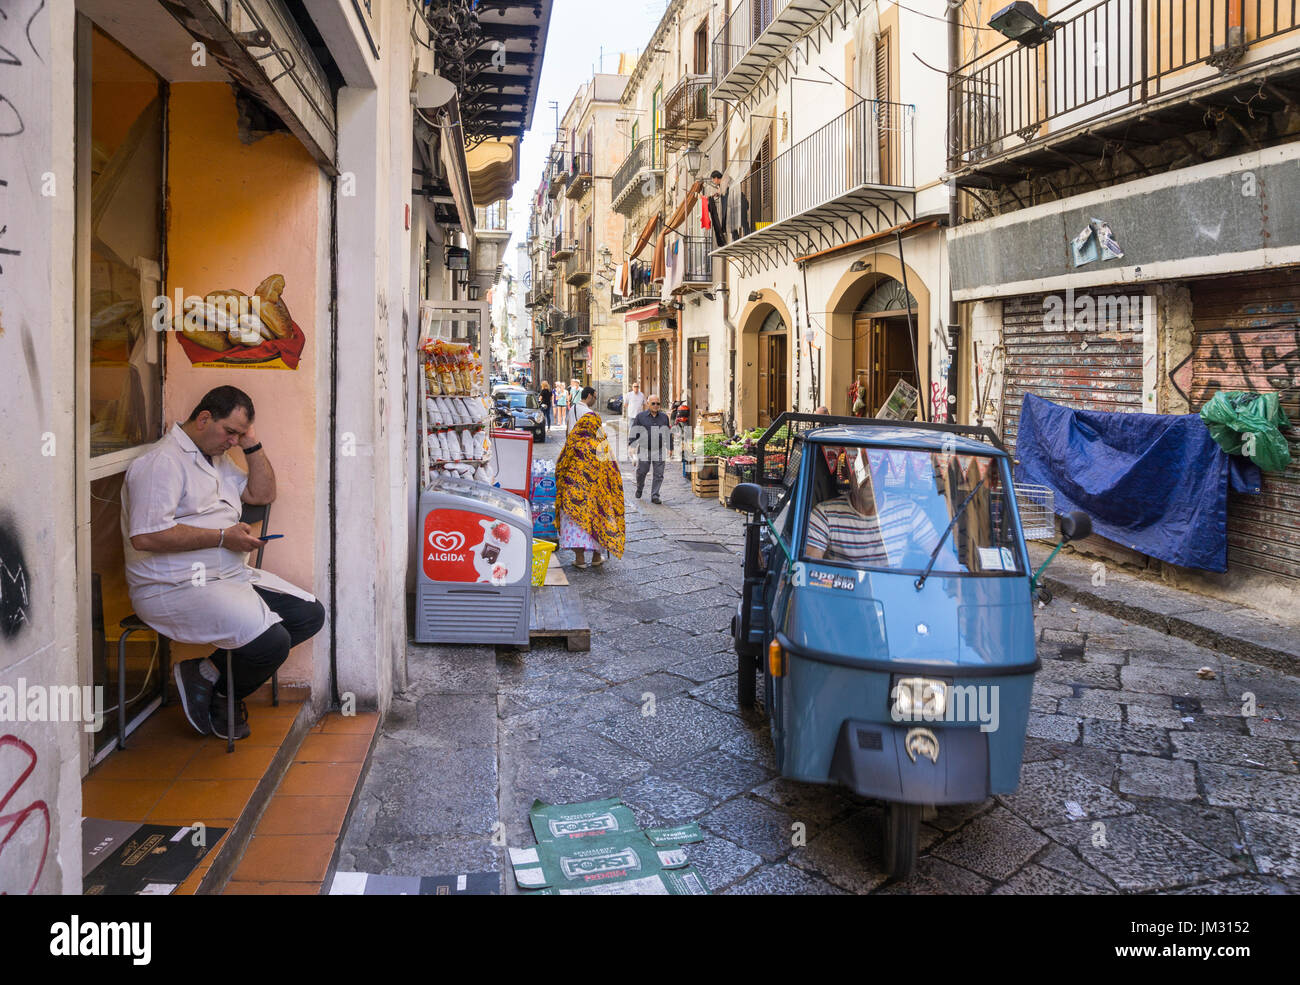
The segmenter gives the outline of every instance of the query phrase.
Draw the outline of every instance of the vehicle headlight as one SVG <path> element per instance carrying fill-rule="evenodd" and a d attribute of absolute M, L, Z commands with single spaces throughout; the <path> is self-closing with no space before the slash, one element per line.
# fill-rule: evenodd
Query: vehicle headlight
<path fill-rule="evenodd" d="M 930 721 L 943 719 L 948 703 L 948 686 L 945 681 L 916 677 L 897 679 L 891 691 L 891 717 L 896 721 L 924 719 Z"/>

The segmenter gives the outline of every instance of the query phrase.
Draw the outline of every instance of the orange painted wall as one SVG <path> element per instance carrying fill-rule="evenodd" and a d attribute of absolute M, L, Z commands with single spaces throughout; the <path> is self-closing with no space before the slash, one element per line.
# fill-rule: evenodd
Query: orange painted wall
<path fill-rule="evenodd" d="M 329 258 L 317 256 L 318 201 L 321 173 L 304 148 L 289 134 L 273 134 L 246 146 L 238 139 L 236 106 L 230 87 L 219 83 L 183 83 L 171 85 L 168 173 L 169 214 L 167 292 L 173 298 L 178 287 L 188 296 L 234 287 L 249 295 L 266 276 L 278 272 L 286 278 L 283 299 L 307 338 L 297 370 L 194 367 L 170 332 L 167 343 L 164 412 L 166 426 L 186 418 L 207 389 L 226 384 L 242 388 L 254 401 L 257 435 L 264 442 L 277 476 L 278 496 L 272 511 L 272 529 L 285 537 L 267 545 L 264 567 L 321 597 L 326 587 L 313 584 L 315 523 L 324 523 L 316 498 L 316 359 L 327 351 L 326 327 L 314 324 L 320 268 Z M 312 641 L 295 648 L 280 674 L 284 681 L 310 681 Z"/>

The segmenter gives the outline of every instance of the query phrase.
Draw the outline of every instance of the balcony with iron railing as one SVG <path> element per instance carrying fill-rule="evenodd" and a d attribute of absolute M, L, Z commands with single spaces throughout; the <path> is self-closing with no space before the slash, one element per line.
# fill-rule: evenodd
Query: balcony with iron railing
<path fill-rule="evenodd" d="M 611 182 L 611 208 L 625 215 L 631 215 L 636 206 L 659 190 L 664 170 L 664 144 L 662 138 L 648 137 L 637 142 L 616 171 Z"/>
<path fill-rule="evenodd" d="M 585 311 L 570 315 L 564 320 L 563 335 L 566 339 L 591 336 L 590 314 Z"/>
<path fill-rule="evenodd" d="M 504 198 L 488 206 L 476 206 L 475 211 L 475 230 L 477 234 L 485 234 L 494 235 L 504 234 L 508 236 L 510 232 L 508 224 L 508 203 Z"/>
<path fill-rule="evenodd" d="M 618 313 L 632 308 L 641 307 L 661 299 L 662 291 L 660 283 L 633 276 L 626 294 L 617 293 L 611 286 L 611 312 Z"/>
<path fill-rule="evenodd" d="M 778 244 L 807 245 L 812 230 L 843 220 L 868 224 L 870 232 L 911 220 L 915 202 L 914 149 L 915 109 L 911 105 L 875 100 L 862 100 L 821 128 L 808 135 L 768 163 L 757 164 L 740 184 L 748 205 L 749 233 L 711 252 L 719 256 L 749 256 Z"/>
<path fill-rule="evenodd" d="M 568 154 L 562 150 L 557 150 L 552 153 L 548 161 L 546 172 L 547 194 L 549 198 L 554 199 L 567 181 L 569 176 L 568 165 Z"/>
<path fill-rule="evenodd" d="M 573 286 L 583 286 L 592 278 L 593 260 L 592 243 L 588 237 L 584 236 L 579 239 L 572 256 L 566 266 L 566 282 Z"/>
<path fill-rule="evenodd" d="M 592 185 L 592 156 L 590 152 L 581 151 L 572 154 L 566 197 L 570 199 L 580 199 Z"/>
<path fill-rule="evenodd" d="M 1027 155 L 1041 155 L 1044 168 L 1054 152 L 1057 166 L 1074 151 L 1068 146 L 1076 137 L 1090 159 L 1111 140 L 1133 138 L 1147 144 L 1204 128 L 1197 122 L 1222 109 L 1268 97 L 1270 86 L 1281 89 L 1280 101 L 1294 113 L 1296 100 L 1286 96 L 1288 82 L 1278 74 L 1300 66 L 1300 37 L 1296 3 L 1256 0 L 1080 0 L 1052 13 L 1047 39 L 1031 47 L 1007 40 L 965 64 L 948 76 L 958 104 L 954 119 L 956 159 L 949 162 L 949 171 L 969 177 L 973 172 L 1017 169 Z M 1259 102 L 1251 120 L 1265 107 Z"/>
<path fill-rule="evenodd" d="M 566 313 L 557 308 L 549 311 L 546 317 L 544 333 L 548 335 L 559 334 L 563 332 L 566 317 Z"/>
<path fill-rule="evenodd" d="M 688 236 L 682 238 L 680 244 L 680 254 L 683 265 L 683 275 L 682 286 L 712 285 L 713 279 L 712 252 L 716 243 L 711 236 Z"/>
<path fill-rule="evenodd" d="M 841 0 L 739 0 L 714 37 L 712 44 L 712 96 L 717 99 L 737 100 L 749 93 L 777 59 L 843 1 Z"/>
<path fill-rule="evenodd" d="M 557 236 L 552 246 L 550 259 L 555 262 L 559 262 L 568 261 L 574 254 L 577 249 L 577 241 L 563 237 Z"/>
<path fill-rule="evenodd" d="M 712 83 L 711 77 L 706 75 L 686 75 L 665 96 L 663 120 L 661 132 L 667 140 L 686 142 L 702 140 L 712 129 L 715 119 L 709 95 Z"/>

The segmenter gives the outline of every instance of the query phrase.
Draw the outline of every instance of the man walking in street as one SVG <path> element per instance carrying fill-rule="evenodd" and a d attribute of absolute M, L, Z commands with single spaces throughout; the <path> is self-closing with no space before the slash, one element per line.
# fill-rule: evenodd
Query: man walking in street
<path fill-rule="evenodd" d="M 631 457 L 632 450 L 630 442 L 630 428 L 631 424 L 644 408 L 645 402 L 645 395 L 641 392 L 639 383 L 633 381 L 630 391 L 625 395 L 623 409 L 626 417 L 627 425 L 624 436 L 627 441 L 626 447 L 628 457 Z"/>
<path fill-rule="evenodd" d="M 636 445 L 638 453 L 638 462 L 636 470 L 636 495 L 638 499 L 642 497 L 646 476 L 653 466 L 652 494 L 651 501 L 656 504 L 661 504 L 660 493 L 664 474 L 665 462 L 673 448 L 672 426 L 668 415 L 661 410 L 661 401 L 659 395 L 651 395 L 647 401 L 646 409 L 637 414 L 632 421 L 629 431 L 629 447 Z"/>

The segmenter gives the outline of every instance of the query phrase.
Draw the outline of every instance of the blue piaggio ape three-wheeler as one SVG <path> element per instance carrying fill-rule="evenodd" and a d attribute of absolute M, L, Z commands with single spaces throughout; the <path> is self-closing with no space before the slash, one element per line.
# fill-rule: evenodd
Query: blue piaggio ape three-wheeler
<path fill-rule="evenodd" d="M 860 795 L 887 802 L 883 859 L 889 874 L 905 879 L 914 869 L 923 807 L 974 802 L 1017 789 L 1037 660 L 1033 616 L 1039 572 L 1031 572 L 1007 452 L 988 428 L 786 413 L 773 423 L 758 444 L 757 482 L 737 485 L 729 503 L 747 512 L 743 596 L 731 626 L 739 659 L 738 704 L 753 707 L 760 670 L 778 768 L 787 779 L 844 785 Z M 1091 522 L 1082 512 L 1060 518 L 1062 541 L 1087 536 Z"/>

